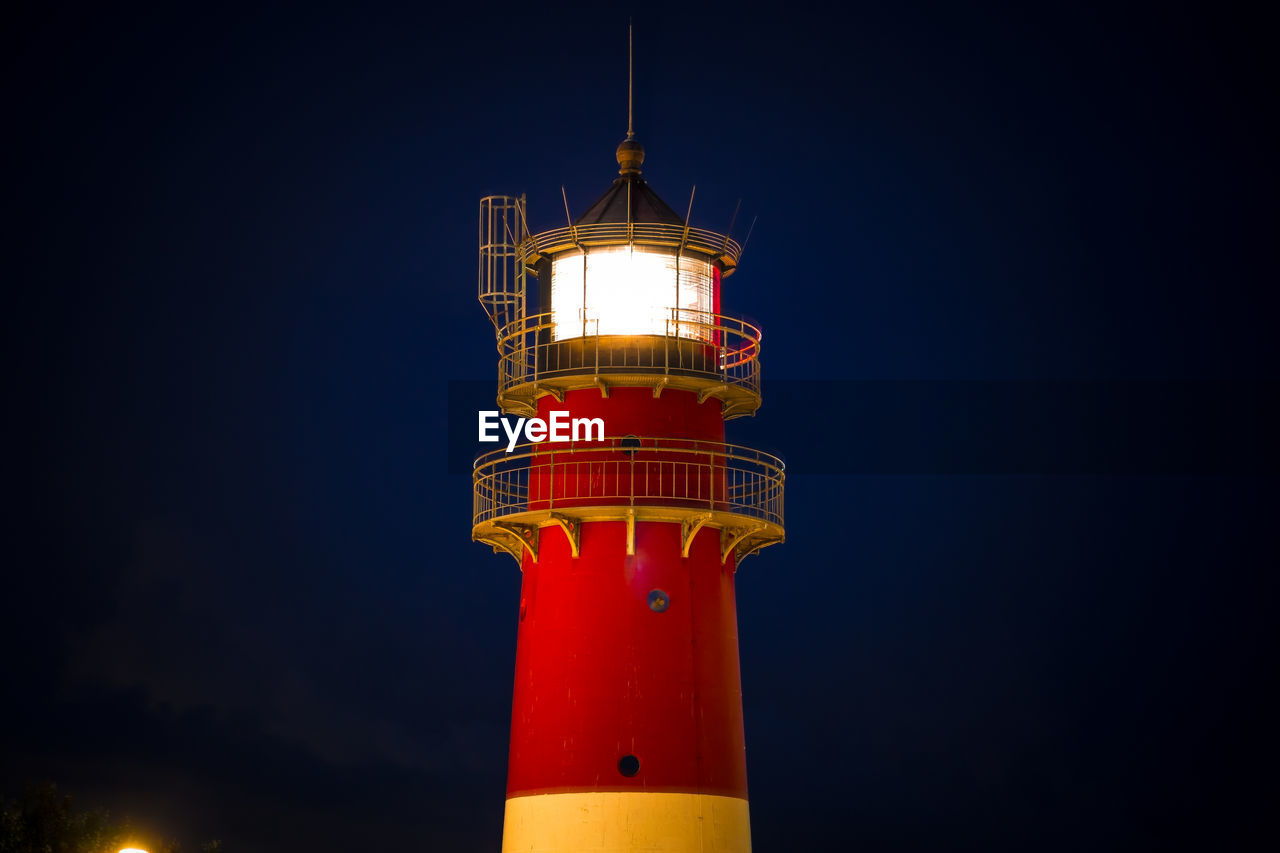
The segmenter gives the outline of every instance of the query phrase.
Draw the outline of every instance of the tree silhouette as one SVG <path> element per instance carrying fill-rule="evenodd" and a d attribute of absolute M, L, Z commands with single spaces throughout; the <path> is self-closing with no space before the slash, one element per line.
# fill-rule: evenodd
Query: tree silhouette
<path fill-rule="evenodd" d="M 0 799 L 0 853 L 116 853 L 124 847 L 137 845 L 138 835 L 127 820 L 114 821 L 105 809 L 77 812 L 69 795 L 59 793 L 55 784 L 47 782 L 42 784 L 28 784 L 20 800 Z M 182 853 L 178 841 L 168 841 L 149 849 L 150 853 Z M 212 840 L 200 846 L 202 853 L 222 853 L 222 841 Z"/>
<path fill-rule="evenodd" d="M 60 795 L 53 782 L 28 786 L 19 801 L 0 800 L 0 853 L 117 853 L 128 839 L 130 830 L 127 822 L 115 823 L 106 810 L 76 812 L 69 795 Z"/>

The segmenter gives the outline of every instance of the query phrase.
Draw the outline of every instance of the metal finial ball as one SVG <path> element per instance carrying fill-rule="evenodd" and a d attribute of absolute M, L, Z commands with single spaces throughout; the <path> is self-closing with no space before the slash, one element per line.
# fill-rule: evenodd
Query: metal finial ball
<path fill-rule="evenodd" d="M 616 155 L 620 168 L 619 173 L 623 175 L 634 174 L 640 174 L 645 155 L 644 148 L 639 142 L 629 138 L 623 141 L 618 147 Z"/>

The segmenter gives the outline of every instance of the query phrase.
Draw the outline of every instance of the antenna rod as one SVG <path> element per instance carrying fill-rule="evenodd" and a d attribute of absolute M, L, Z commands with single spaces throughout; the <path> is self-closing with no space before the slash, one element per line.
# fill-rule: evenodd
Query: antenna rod
<path fill-rule="evenodd" d="M 679 272 L 678 268 L 680 255 L 687 243 L 691 224 L 691 214 L 694 198 L 696 191 L 696 184 L 691 189 L 688 211 L 686 215 L 682 237 L 680 245 L 677 250 L 677 296 L 679 285 Z"/>
<path fill-rule="evenodd" d="M 584 260 L 584 299 L 586 298 L 585 293 L 585 277 L 586 251 L 581 245 L 578 239 L 576 226 L 574 224 L 570 212 L 564 185 L 561 186 L 562 196 L 564 203 L 567 224 L 572 242 L 583 252 Z"/>
<path fill-rule="evenodd" d="M 627 140 L 634 139 L 633 124 L 633 27 L 631 19 L 629 17 L 628 28 L 628 117 Z"/>
<path fill-rule="evenodd" d="M 737 217 L 741 207 L 742 199 L 740 198 L 736 206 L 729 225 L 728 231 L 726 232 L 724 244 L 722 251 L 727 249 Z"/>
<path fill-rule="evenodd" d="M 748 244 L 755 225 L 758 218 L 756 215 L 753 219 L 743 243 L 740 255 L 745 253 Z"/>

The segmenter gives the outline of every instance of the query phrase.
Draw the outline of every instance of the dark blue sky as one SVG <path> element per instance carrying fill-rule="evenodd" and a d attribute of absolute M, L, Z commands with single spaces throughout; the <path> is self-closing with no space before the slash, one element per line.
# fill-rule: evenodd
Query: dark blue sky
<path fill-rule="evenodd" d="M 576 214 L 609 187 L 626 121 L 625 20 L 636 21 L 636 125 L 651 186 L 681 212 L 695 183 L 694 225 L 724 231 L 741 197 L 737 235 L 759 216 L 741 270 L 725 283 L 724 309 L 764 326 L 765 409 L 728 433 L 788 458 L 787 542 L 743 563 L 738 585 L 754 843 L 765 850 L 1145 850 L 1188 842 L 1231 850 L 1275 827 L 1275 674 L 1276 457 L 1263 407 L 1276 396 L 1277 184 L 1273 46 L 1260 16 L 1220 7 L 909 5 L 861 9 L 727 6 L 374 8 L 364 5 L 121 8 L 25 6 L 3 33 L 9 206 L 4 323 L 11 458 L 2 603 L 5 661 L 0 790 L 51 777 L 78 797 L 190 842 L 221 836 L 230 851 L 369 848 L 494 851 L 500 838 L 519 576 L 513 562 L 469 541 L 470 485 L 446 464 L 450 421 L 448 384 L 496 376 L 492 330 L 475 298 L 476 210 L 482 194 L 527 193 L 534 230 L 562 224 L 561 184 Z M 1012 458 L 996 411 L 1027 419 Z M 1079 405 L 1036 416 L 1064 379 Z M 983 380 L 1005 402 L 993 407 L 962 380 Z"/>

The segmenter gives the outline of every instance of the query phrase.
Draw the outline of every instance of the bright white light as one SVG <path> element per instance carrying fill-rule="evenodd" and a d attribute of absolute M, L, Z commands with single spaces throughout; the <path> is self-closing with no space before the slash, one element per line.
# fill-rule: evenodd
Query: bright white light
<path fill-rule="evenodd" d="M 148 852 L 139 848 L 124 848 L 119 851 L 119 853 L 146 853 Z"/>
<path fill-rule="evenodd" d="M 565 253 L 553 259 L 551 280 L 552 334 L 555 340 L 591 335 L 675 335 L 695 339 L 708 339 L 708 332 L 690 322 L 707 321 L 712 309 L 713 281 L 710 261 L 683 256 L 677 260 L 675 254 L 641 247 L 625 246 L 589 250 L 584 264 L 582 252 Z"/>

